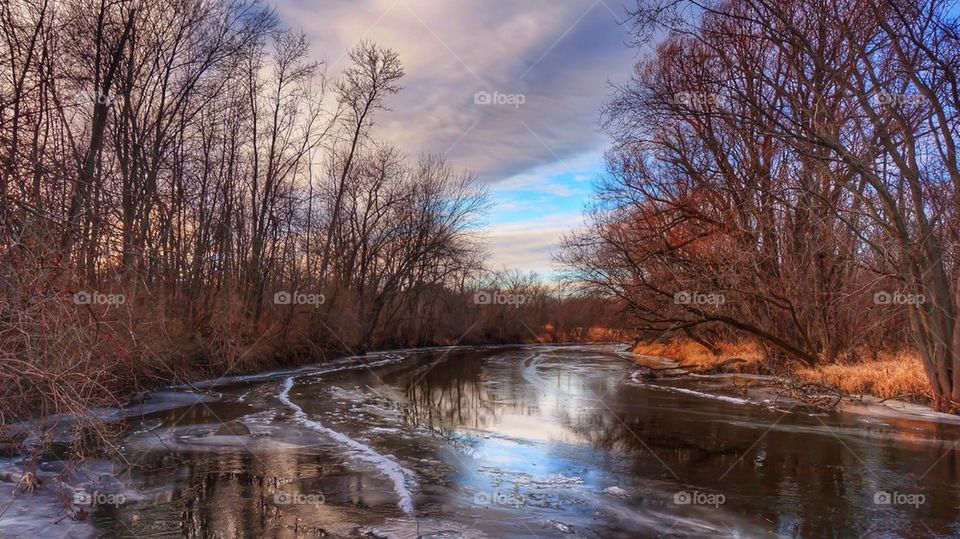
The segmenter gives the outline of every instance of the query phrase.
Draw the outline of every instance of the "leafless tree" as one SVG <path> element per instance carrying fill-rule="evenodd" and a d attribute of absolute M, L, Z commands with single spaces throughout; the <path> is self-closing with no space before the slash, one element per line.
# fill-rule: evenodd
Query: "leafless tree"
<path fill-rule="evenodd" d="M 591 231 L 569 239 L 566 257 L 586 283 L 618 295 L 630 304 L 642 329 L 653 332 L 733 330 L 749 334 L 809 364 L 870 348 L 900 343 L 897 336 L 910 333 L 926 364 L 938 410 L 954 409 L 960 396 L 960 332 L 957 328 L 956 214 L 957 188 L 957 18 L 946 2 L 879 0 L 828 2 L 727 0 L 714 3 L 641 1 L 633 12 L 639 43 L 660 35 L 653 56 L 639 63 L 633 78 L 606 109 L 607 126 L 618 142 L 610 154 L 610 181 L 602 185 Z M 716 293 L 724 302 L 675 301 L 695 292 Z M 875 292 L 907 298 L 904 305 L 875 304 Z M 906 315 L 911 331 L 897 330 Z"/>

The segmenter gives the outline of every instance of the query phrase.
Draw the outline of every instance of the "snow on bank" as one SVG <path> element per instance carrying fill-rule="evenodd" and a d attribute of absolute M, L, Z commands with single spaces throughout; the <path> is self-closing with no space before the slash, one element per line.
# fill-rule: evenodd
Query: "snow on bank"
<path fill-rule="evenodd" d="M 196 404 L 217 401 L 218 397 L 195 391 L 201 389 L 209 389 L 233 384 L 263 382 L 293 376 L 323 375 L 344 370 L 378 367 L 400 362 L 410 357 L 399 353 L 376 352 L 365 357 L 357 356 L 345 357 L 323 364 L 244 375 L 224 376 L 218 378 L 174 385 L 167 388 L 149 392 L 139 400 L 128 403 L 121 407 L 98 407 L 89 409 L 86 419 L 111 423 L 156 412 L 172 410 Z M 40 440 L 40 433 L 52 437 L 52 441 L 69 444 L 75 437 L 76 418 L 68 415 L 51 415 L 41 418 L 34 418 L 7 426 L 6 432 L 8 436 L 27 436 L 24 445 L 26 451 L 30 451 Z"/>
<path fill-rule="evenodd" d="M 61 539 L 91 539 L 104 536 L 96 529 L 93 519 L 76 517 L 78 510 L 91 511 L 92 497 L 117 500 L 119 504 L 142 499 L 141 493 L 126 487 L 119 478 L 119 466 L 109 460 L 95 459 L 74 465 L 59 461 L 43 461 L 37 464 L 26 458 L 0 459 L 0 538 Z M 87 504 L 77 495 L 87 495 Z M 34 484 L 34 489 L 25 486 Z"/>
<path fill-rule="evenodd" d="M 376 367 L 398 362 L 408 359 L 408 355 L 397 352 L 375 352 L 365 356 L 351 356 L 339 358 L 323 364 L 315 364 L 298 367 L 268 371 L 253 374 L 233 375 L 174 385 L 171 389 L 207 389 L 242 383 L 265 382 L 291 376 L 300 377 L 310 375 L 321 375 L 346 370 L 367 367 Z"/>
<path fill-rule="evenodd" d="M 691 379 L 722 381 L 735 378 L 757 381 L 758 385 L 747 389 L 747 398 L 742 398 L 673 386 L 651 384 L 645 378 L 646 371 L 637 370 L 630 375 L 628 383 L 647 388 L 686 394 L 738 404 L 752 404 L 771 407 L 785 412 L 794 408 L 785 409 L 781 406 L 796 407 L 811 407 L 801 400 L 781 395 L 781 391 L 772 385 L 777 380 L 773 377 L 764 375 L 752 375 L 737 373 L 727 373 L 707 375 L 689 375 L 682 377 L 657 378 L 661 381 L 679 381 Z M 923 423 L 960 425 L 960 415 L 932 411 L 928 405 L 912 403 L 894 399 L 883 399 L 870 395 L 848 395 L 841 400 L 831 413 L 846 414 L 880 421 L 887 420 L 909 420 Z M 823 415 L 823 411 L 808 413 L 806 415 Z M 715 387 L 711 391 L 720 389 Z"/>
<path fill-rule="evenodd" d="M 690 389 L 671 386 L 667 386 L 651 384 L 643 384 L 645 387 L 673 392 L 681 393 L 728 402 L 736 404 L 752 404 L 751 400 L 719 394 L 708 393 Z"/>
<path fill-rule="evenodd" d="M 404 468 L 391 456 L 380 454 L 370 447 L 344 434 L 324 426 L 319 422 L 310 418 L 301 407 L 294 403 L 290 398 L 290 393 L 295 381 L 294 377 L 288 377 L 285 382 L 282 391 L 277 395 L 278 399 L 289 407 L 294 413 L 294 418 L 309 429 L 322 433 L 347 446 L 356 452 L 358 458 L 373 465 L 394 482 L 394 489 L 399 499 L 398 506 L 405 514 L 412 514 L 414 510 L 412 494 L 407 484 L 408 478 L 412 482 L 413 472 Z"/>

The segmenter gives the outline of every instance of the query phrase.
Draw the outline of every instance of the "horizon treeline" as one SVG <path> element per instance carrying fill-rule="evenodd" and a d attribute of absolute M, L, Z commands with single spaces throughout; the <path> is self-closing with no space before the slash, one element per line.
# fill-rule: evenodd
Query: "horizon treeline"
<path fill-rule="evenodd" d="M 709 2 L 642 1 L 631 12 L 638 47 L 651 47 L 604 111 L 604 125 L 616 142 L 608 154 L 608 175 L 598 187 L 588 229 L 567 237 L 563 259 L 574 267 L 570 276 L 591 288 L 614 294 L 629 305 L 632 326 L 646 336 L 683 335 L 711 347 L 722 341 L 746 337 L 764 343 L 781 355 L 810 364 L 867 358 L 888 350 L 915 349 L 922 358 L 938 410 L 955 410 L 960 403 L 960 326 L 958 322 L 958 212 L 960 201 L 960 164 L 957 153 L 960 98 L 960 29 L 956 2 L 935 0 L 724 0 Z"/>
<path fill-rule="evenodd" d="M 402 86 L 403 64 L 395 51 L 365 41 L 355 46 L 332 75 L 314 57 L 303 34 L 286 29 L 271 10 L 254 0 L 11 0 L 0 5 L 0 302 L 0 402 L 0 421 L 33 413 L 64 412 L 157 382 L 262 368 L 272 364 L 386 347 L 584 339 L 604 312 L 602 299 L 561 294 L 534 275 L 485 269 L 481 224 L 490 200 L 476 176 L 453 167 L 441 156 L 410 157 L 376 136 L 375 124 Z"/>

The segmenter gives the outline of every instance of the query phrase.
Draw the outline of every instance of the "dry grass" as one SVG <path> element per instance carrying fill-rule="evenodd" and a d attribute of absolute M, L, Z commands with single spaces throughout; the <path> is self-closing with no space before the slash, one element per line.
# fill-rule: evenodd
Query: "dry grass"
<path fill-rule="evenodd" d="M 705 370 L 716 366 L 719 362 L 732 358 L 743 358 L 745 362 L 731 363 L 728 368 L 731 372 L 752 373 L 769 372 L 766 366 L 767 355 L 761 347 L 754 343 L 747 341 L 719 344 L 718 349 L 720 353 L 714 354 L 705 347 L 690 339 L 684 338 L 680 338 L 667 342 L 640 342 L 632 348 L 633 353 L 667 358 L 678 362 L 683 365 Z"/>
<path fill-rule="evenodd" d="M 677 339 L 670 342 L 642 342 L 634 347 L 633 353 L 669 358 L 683 365 L 706 370 L 729 358 L 738 357 L 747 361 L 726 366 L 722 369 L 729 372 L 785 374 L 800 382 L 816 382 L 832 386 L 848 395 L 871 395 L 883 399 L 897 398 L 917 402 L 931 402 L 931 392 L 920 358 L 914 351 L 907 350 L 895 353 L 881 353 L 877 360 L 864 360 L 848 363 L 837 363 L 807 367 L 795 363 L 784 364 L 779 368 L 770 368 L 768 359 L 762 347 L 748 341 L 720 344 L 720 354 L 713 354 L 704 347 L 689 339 Z"/>
<path fill-rule="evenodd" d="M 624 331 L 619 329 L 600 327 L 577 327 L 573 329 L 562 330 L 549 323 L 542 326 L 536 336 L 536 342 L 614 342 L 626 340 L 628 337 Z"/>
<path fill-rule="evenodd" d="M 932 399 L 929 385 L 920 358 L 913 351 L 905 351 L 893 354 L 881 354 L 879 360 L 870 360 L 849 364 L 835 364 L 818 366 L 814 368 L 798 368 L 792 374 L 797 380 L 825 383 L 833 386 L 845 393 L 855 395 L 869 394 L 883 399 L 894 398 L 923 402 L 928 402 Z"/>

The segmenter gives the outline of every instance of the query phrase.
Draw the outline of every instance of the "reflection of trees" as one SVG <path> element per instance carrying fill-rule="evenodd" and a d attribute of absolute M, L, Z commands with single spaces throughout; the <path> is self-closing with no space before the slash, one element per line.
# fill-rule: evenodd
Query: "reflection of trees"
<path fill-rule="evenodd" d="M 567 426 L 600 450 L 632 454 L 655 452 L 658 457 L 668 463 L 684 463 L 695 465 L 719 459 L 727 455 L 737 455 L 749 445 L 731 444 L 722 434 L 719 424 L 696 424 L 699 431 L 695 437 L 685 436 L 664 410 L 646 401 L 644 394 L 629 386 L 624 386 L 603 396 L 606 407 L 599 403 L 587 408 L 566 408 L 561 417 Z M 669 472 L 653 458 L 659 472 Z"/>
<path fill-rule="evenodd" d="M 487 425 L 496 414 L 493 400 L 482 383 L 481 376 L 483 366 L 481 361 L 470 358 L 458 358 L 443 360 L 422 372 L 414 371 L 409 379 L 405 381 L 405 394 L 410 404 L 405 420 L 413 426 L 422 426 L 432 429 L 442 429 L 455 425 L 469 425 L 480 427 Z"/>
<path fill-rule="evenodd" d="M 142 420 L 159 419 L 166 425 L 217 424 L 233 420 L 258 411 L 253 407 L 244 403 L 234 402 L 215 401 L 199 404 L 189 405 L 183 408 L 178 408 L 145 414 Z"/>
<path fill-rule="evenodd" d="M 510 358 L 505 365 L 492 365 L 480 360 L 489 356 L 490 352 L 466 352 L 453 355 L 431 367 L 411 373 L 406 379 L 398 382 L 403 386 L 410 405 L 406 420 L 409 424 L 443 432 L 451 428 L 462 427 L 481 429 L 490 427 L 502 414 L 539 415 L 538 399 L 531 392 L 515 365 L 510 365 Z M 523 362 L 523 357 L 517 357 L 515 361 L 518 365 Z M 434 365 L 432 361 L 427 361 L 426 366 Z M 503 369 L 496 372 L 492 369 Z"/>
<path fill-rule="evenodd" d="M 603 398 L 609 409 L 600 406 L 578 412 L 574 409 L 563 419 L 568 426 L 599 449 L 627 455 L 627 473 L 634 477 L 658 478 L 679 483 L 677 487 L 725 494 L 725 511 L 758 517 L 771 523 L 780 535 L 811 537 L 859 535 L 869 531 L 910 535 L 929 533 L 917 524 L 919 517 L 935 532 L 949 535 L 956 532 L 948 527 L 958 519 L 957 496 L 949 494 L 958 474 L 955 451 L 947 451 L 947 456 L 933 466 L 949 447 L 925 444 L 905 445 L 900 441 L 929 438 L 930 434 L 908 434 L 899 428 L 866 428 L 858 423 L 839 424 L 839 419 L 788 415 L 774 428 L 769 428 L 779 415 L 754 407 L 733 410 L 719 403 L 713 412 L 708 404 L 691 409 L 691 401 L 683 396 L 672 397 L 625 385 Z M 918 509 L 876 506 L 872 497 L 877 490 L 927 493 L 927 502 Z M 937 432 L 946 439 L 956 438 L 956 429 L 948 428 L 949 432 Z M 845 429 L 856 429 L 857 437 L 843 439 Z M 898 441 L 889 440 L 894 433 Z M 919 478 L 932 465 L 930 472 Z"/>
<path fill-rule="evenodd" d="M 537 417 L 551 413 L 558 422 L 597 449 L 598 466 L 611 467 L 624 477 L 668 481 L 649 500 L 667 504 L 673 488 L 725 494 L 724 514 L 769 521 L 771 531 L 789 536 L 842 536 L 874 530 L 916 537 L 919 518 L 937 534 L 955 534 L 949 526 L 959 518 L 953 486 L 958 474 L 957 453 L 945 445 L 924 444 L 931 438 L 955 440 L 960 429 L 950 425 L 909 433 L 912 423 L 889 420 L 890 426 L 876 427 L 822 417 L 844 437 L 843 429 L 856 429 L 857 437 L 840 440 L 826 432 L 820 419 L 796 414 L 784 417 L 777 427 L 767 430 L 779 415 L 754 407 L 737 407 L 620 384 L 608 391 L 610 378 L 589 369 L 566 369 L 554 362 L 538 371 L 538 382 L 523 377 L 523 356 L 482 362 L 483 353 L 458 353 L 428 369 L 437 358 L 429 358 L 413 369 L 399 365 L 378 373 L 392 386 L 402 388 L 410 404 L 404 419 L 413 426 L 426 427 L 456 442 L 456 426 L 492 429 L 508 415 Z M 119 511 L 115 516 L 98 513 L 97 519 L 122 518 L 132 531 L 119 524 L 107 524 L 107 536 L 139 537 L 172 532 L 191 537 L 312 537 L 324 533 L 335 536 L 351 536 L 359 525 L 397 514 L 392 493 L 369 488 L 378 478 L 343 470 L 327 455 L 302 450 L 254 455 L 239 453 L 173 455 L 159 452 L 146 460 L 145 483 L 166 484 L 174 475 L 181 484 L 169 498 Z M 927 493 L 927 503 L 918 510 L 877 507 L 871 502 L 874 490 Z M 337 496 L 322 506 L 277 505 L 273 497 L 276 493 Z M 184 422 L 206 423 L 209 419 L 200 406 Z M 185 456 L 189 462 L 172 471 L 171 463 Z M 226 419 L 232 412 L 218 409 L 216 414 Z M 603 396 L 603 404 L 593 402 L 594 396 Z"/>
<path fill-rule="evenodd" d="M 110 522 L 103 524 L 108 537 L 138 537 L 173 533 L 192 538 L 298 537 L 339 536 L 348 535 L 362 524 L 396 512 L 391 495 L 370 492 L 367 476 L 330 464 L 331 456 L 300 451 L 279 451 L 259 454 L 240 452 L 191 454 L 187 463 L 172 471 L 169 467 L 171 455 L 163 453 L 144 460 L 144 488 L 150 490 L 153 476 L 164 486 L 174 475 L 177 484 L 169 491 L 110 516 Z M 326 502 L 297 504 L 277 502 L 277 494 L 284 494 L 289 501 L 296 495 Z"/>

